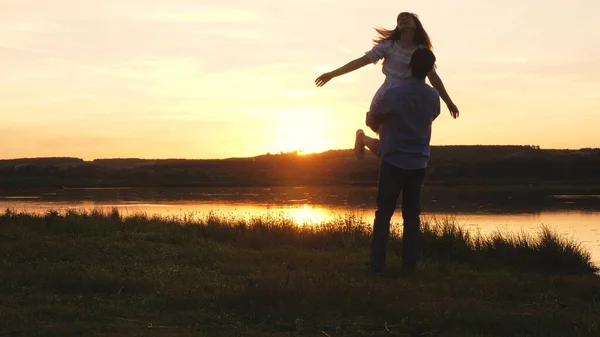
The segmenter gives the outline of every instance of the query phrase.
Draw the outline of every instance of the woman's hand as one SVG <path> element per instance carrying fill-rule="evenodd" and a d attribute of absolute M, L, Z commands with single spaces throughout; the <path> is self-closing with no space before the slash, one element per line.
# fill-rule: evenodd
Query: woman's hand
<path fill-rule="evenodd" d="M 456 119 L 459 115 L 459 111 L 456 105 L 453 103 L 444 86 L 441 79 L 437 73 L 435 69 L 429 73 L 428 77 L 432 86 L 439 92 L 441 99 L 445 102 L 452 117 Z"/>
<path fill-rule="evenodd" d="M 372 62 L 365 55 L 354 60 L 337 69 L 319 76 L 315 81 L 316 85 L 319 87 L 323 86 L 333 78 L 337 77 L 356 70 Z"/>
<path fill-rule="evenodd" d="M 328 82 L 333 78 L 333 75 L 330 73 L 324 73 L 315 80 L 315 85 L 316 83 L 317 87 L 320 87 L 324 85 Z"/>
<path fill-rule="evenodd" d="M 459 115 L 459 111 L 457 107 L 453 102 L 448 102 L 450 103 L 447 103 L 448 110 L 449 110 L 452 117 L 456 119 Z"/>

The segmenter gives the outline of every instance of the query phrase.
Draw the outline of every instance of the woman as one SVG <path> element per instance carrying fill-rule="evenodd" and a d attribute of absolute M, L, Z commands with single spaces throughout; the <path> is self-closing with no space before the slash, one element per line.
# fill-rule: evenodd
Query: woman
<path fill-rule="evenodd" d="M 336 70 L 323 74 L 314 81 L 319 88 L 332 79 L 383 59 L 383 72 L 386 76 L 385 80 L 374 96 L 368 111 L 372 111 L 378 102 L 389 89 L 403 84 L 410 76 L 410 70 L 409 63 L 413 52 L 419 48 L 433 48 L 428 35 L 416 14 L 403 12 L 398 15 L 396 28 L 392 30 L 376 29 L 379 36 L 375 41 L 375 46 L 363 56 L 350 62 Z M 356 138 L 354 152 L 359 159 L 364 157 L 364 147 L 367 146 L 374 154 L 378 155 L 379 139 L 368 137 L 360 128 L 356 133 Z M 434 68 L 432 72 L 428 74 L 428 78 L 432 85 L 439 93 L 454 118 L 458 118 L 459 112 L 457 107 L 452 101 L 445 89 L 443 83 Z"/>

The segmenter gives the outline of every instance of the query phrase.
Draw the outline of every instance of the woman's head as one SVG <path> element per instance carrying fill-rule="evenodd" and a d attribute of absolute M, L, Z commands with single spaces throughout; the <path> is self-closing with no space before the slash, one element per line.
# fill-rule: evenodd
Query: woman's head
<path fill-rule="evenodd" d="M 417 23 L 418 19 L 415 14 L 410 13 L 406 12 L 401 12 L 397 17 L 397 26 L 396 28 L 401 31 L 404 29 L 411 29 L 415 30 L 417 27 Z"/>
<path fill-rule="evenodd" d="M 422 45 L 431 49 L 432 45 L 429 37 L 418 17 L 415 13 L 403 12 L 397 16 L 397 25 L 394 30 L 390 30 L 379 28 L 375 28 L 378 34 L 378 38 L 374 39 L 374 43 L 380 43 L 387 40 L 399 40 L 403 32 L 407 34 L 410 29 L 414 32 L 413 43 L 416 45 Z"/>

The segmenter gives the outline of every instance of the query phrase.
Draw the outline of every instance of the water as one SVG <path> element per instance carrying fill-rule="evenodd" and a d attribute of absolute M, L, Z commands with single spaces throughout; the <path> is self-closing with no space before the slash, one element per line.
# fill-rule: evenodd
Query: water
<path fill-rule="evenodd" d="M 372 222 L 375 208 L 376 189 L 363 187 L 301 187 L 255 188 L 152 189 L 65 189 L 59 190 L 7 192 L 0 194 L 0 209 L 43 213 L 52 210 L 76 209 L 81 210 L 117 208 L 124 215 L 139 214 L 182 217 L 205 217 L 210 211 L 227 217 L 244 218 L 269 215 L 290 218 L 300 225 L 310 225 L 350 214 L 357 216 L 367 222 Z M 451 188 L 428 187 L 423 191 L 423 216 L 440 218 L 451 217 L 470 231 L 486 235 L 497 230 L 512 232 L 524 231 L 534 234 L 544 225 L 564 236 L 575 239 L 591 252 L 594 260 L 600 265 L 600 195 L 551 194 L 534 190 Z M 399 210 L 394 216 L 393 222 L 402 223 Z"/>

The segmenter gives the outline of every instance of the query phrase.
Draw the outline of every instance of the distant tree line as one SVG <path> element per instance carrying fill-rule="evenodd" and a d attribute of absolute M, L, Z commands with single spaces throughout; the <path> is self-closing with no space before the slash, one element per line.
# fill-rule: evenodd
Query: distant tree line
<path fill-rule="evenodd" d="M 84 161 L 78 158 L 44 158 L 0 160 L 0 188 L 30 188 L 148 186 L 204 186 L 227 185 L 320 185 L 359 184 L 375 184 L 378 177 L 379 159 L 370 154 L 362 160 L 357 160 L 351 150 L 336 150 L 318 154 L 302 155 L 295 153 L 271 154 L 250 158 L 241 158 L 218 160 L 191 160 L 181 159 L 151 160 L 130 158 L 126 159 L 99 159 L 91 161 Z M 600 149 L 560 150 L 543 150 L 536 146 L 439 146 L 432 148 L 431 160 L 427 178 L 429 182 L 443 184 L 503 184 L 507 183 L 522 184 L 553 182 L 600 183 Z"/>

